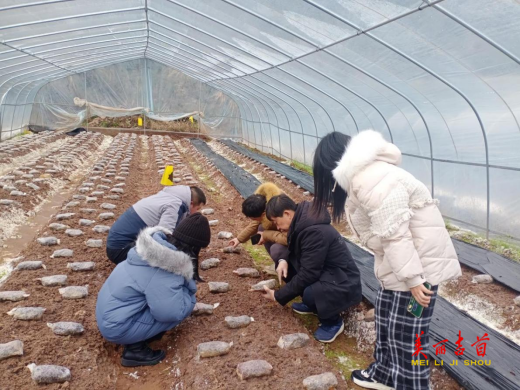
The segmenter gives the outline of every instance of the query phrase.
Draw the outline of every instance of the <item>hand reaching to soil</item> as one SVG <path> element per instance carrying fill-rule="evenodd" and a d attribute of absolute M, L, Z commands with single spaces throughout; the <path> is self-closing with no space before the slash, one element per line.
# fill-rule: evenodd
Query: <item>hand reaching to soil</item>
<path fill-rule="evenodd" d="M 230 246 L 234 248 L 238 246 L 240 243 L 238 239 L 236 238 L 232 239 L 228 244 Z"/>
<path fill-rule="evenodd" d="M 278 264 L 278 268 L 277 266 L 276 271 L 277 272 L 280 285 L 282 284 L 282 278 L 286 278 L 288 273 L 288 262 L 285 260 L 281 259 Z"/>
<path fill-rule="evenodd" d="M 258 234 L 260 235 L 260 238 L 257 244 L 257 245 L 261 246 L 259 245 L 264 245 L 265 241 L 263 236 L 263 232 L 259 232 Z"/>
<path fill-rule="evenodd" d="M 411 292 L 413 296 L 419 304 L 425 308 L 429 305 L 431 298 L 427 295 L 431 295 L 434 293 L 433 292 L 429 290 L 422 284 L 419 285 L 414 287 L 410 289 Z"/>
<path fill-rule="evenodd" d="M 263 297 L 269 300 L 276 302 L 276 300 L 274 294 L 274 290 L 273 290 L 266 286 L 264 286 L 264 292 L 266 292 L 262 294 Z"/>

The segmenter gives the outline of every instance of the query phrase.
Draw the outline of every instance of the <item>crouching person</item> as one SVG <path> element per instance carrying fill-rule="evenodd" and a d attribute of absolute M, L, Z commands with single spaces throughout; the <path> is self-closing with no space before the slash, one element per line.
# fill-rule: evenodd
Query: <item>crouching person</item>
<path fill-rule="evenodd" d="M 131 249 L 126 260 L 117 265 L 99 292 L 96 307 L 96 318 L 99 330 L 104 338 L 111 342 L 124 345 L 121 365 L 128 367 L 154 365 L 160 362 L 166 355 L 163 350 L 153 350 L 148 346 L 149 342 L 160 339 L 166 331 L 178 326 L 192 311 L 196 302 L 196 285 L 193 279 L 195 261 L 198 257 L 201 248 L 207 247 L 210 242 L 211 233 L 208 220 L 198 212 L 184 219 L 172 233 L 165 228 L 159 226 L 144 229 L 138 236 L 135 247 Z"/>
<path fill-rule="evenodd" d="M 264 297 L 285 305 L 295 298 L 301 295 L 303 303 L 293 303 L 292 310 L 305 315 L 312 314 L 319 316 L 320 325 L 314 336 L 319 342 L 332 343 L 345 328 L 340 313 L 361 301 L 361 290 L 360 273 L 342 237 L 331 224 L 331 217 L 325 209 L 319 214 L 312 213 L 312 203 L 304 202 L 297 205 L 286 195 L 271 198 L 266 210 L 267 217 L 276 224 L 279 230 L 287 232 L 289 255 L 288 262 L 280 261 L 278 270 L 290 280 L 277 291 L 264 287 L 265 292 Z M 292 277 L 288 271 L 292 267 L 295 273 Z"/>
<path fill-rule="evenodd" d="M 273 183 L 267 182 L 259 186 L 256 190 L 254 194 L 245 199 L 242 205 L 242 213 L 251 220 L 248 226 L 241 231 L 238 236 L 229 242 L 229 245 L 235 247 L 249 240 L 253 235 L 260 234 L 260 239 L 257 245 L 263 245 L 275 264 L 275 268 L 278 267 L 278 262 L 282 259 L 286 260 L 288 256 L 287 239 L 287 233 L 278 231 L 276 225 L 266 217 L 266 205 L 272 197 L 282 195 L 284 192 Z"/>

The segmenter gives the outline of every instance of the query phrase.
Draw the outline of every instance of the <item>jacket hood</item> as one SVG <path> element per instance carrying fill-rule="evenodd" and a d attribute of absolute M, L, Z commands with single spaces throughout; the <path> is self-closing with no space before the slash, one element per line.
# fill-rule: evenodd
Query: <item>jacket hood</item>
<path fill-rule="evenodd" d="M 189 206 L 191 202 L 191 191 L 189 186 L 179 185 L 175 186 L 169 186 L 165 187 L 162 191 L 163 191 L 169 195 L 178 197 L 184 203 Z"/>
<path fill-rule="evenodd" d="M 321 213 L 317 215 L 312 209 L 312 204 L 307 201 L 303 201 L 297 205 L 297 209 L 296 210 L 288 232 L 288 245 L 290 246 L 299 233 L 305 229 L 311 226 L 323 224 L 331 224 L 331 219 L 330 214 L 325 210 Z"/>
<path fill-rule="evenodd" d="M 266 197 L 267 202 L 270 202 L 269 201 L 272 197 L 280 195 L 284 193 L 276 184 L 269 182 L 267 182 L 262 184 L 256 189 L 255 194 L 262 195 Z"/>
<path fill-rule="evenodd" d="M 193 278 L 194 269 L 190 256 L 181 251 L 177 250 L 174 246 L 167 241 L 165 234 L 171 234 L 171 231 L 160 226 L 143 229 L 140 233 L 136 241 L 136 245 L 135 249 L 141 260 L 147 263 L 152 267 L 160 268 L 166 271 L 180 275 L 189 280 Z"/>
<path fill-rule="evenodd" d="M 381 134 L 373 130 L 366 130 L 353 137 L 347 146 L 345 151 L 337 166 L 332 172 L 334 178 L 337 182 L 345 191 L 349 192 L 349 186 L 355 176 L 375 161 L 380 161 L 395 165 L 400 165 L 402 158 L 400 150 L 394 145 L 386 141 Z"/>

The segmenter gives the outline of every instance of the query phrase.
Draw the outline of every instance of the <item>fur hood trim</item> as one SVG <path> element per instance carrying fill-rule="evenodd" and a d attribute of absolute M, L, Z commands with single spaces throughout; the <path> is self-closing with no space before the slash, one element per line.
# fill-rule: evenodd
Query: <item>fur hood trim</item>
<path fill-rule="evenodd" d="M 256 189 L 255 194 L 262 195 L 266 197 L 267 202 L 270 202 L 269 201 L 272 197 L 280 195 L 284 193 L 276 184 L 269 182 L 267 182 L 262 184 Z"/>
<path fill-rule="evenodd" d="M 143 261 L 147 262 L 150 266 L 160 268 L 166 271 L 180 275 L 189 280 L 193 278 L 194 269 L 190 256 L 181 251 L 176 250 L 174 246 L 169 243 L 158 235 L 151 237 L 157 232 L 161 232 L 165 234 L 172 234 L 170 230 L 160 226 L 146 228 L 142 230 L 139 235 L 136 242 L 136 251 Z"/>
<path fill-rule="evenodd" d="M 401 153 L 396 146 L 386 141 L 380 133 L 373 130 L 365 130 L 352 138 L 337 166 L 332 172 L 334 178 L 343 189 L 348 192 L 350 184 L 355 176 L 375 161 L 383 161 L 395 165 L 399 165 L 401 161 Z"/>

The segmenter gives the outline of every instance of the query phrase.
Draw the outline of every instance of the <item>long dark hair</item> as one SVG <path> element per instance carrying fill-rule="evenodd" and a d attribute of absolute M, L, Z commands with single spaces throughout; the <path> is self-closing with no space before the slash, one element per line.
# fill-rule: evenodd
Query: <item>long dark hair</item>
<path fill-rule="evenodd" d="M 338 185 L 335 186 L 335 181 L 332 174 L 332 170 L 336 168 L 338 163 L 345 151 L 347 146 L 351 139 L 348 135 L 338 132 L 333 132 L 328 134 L 321 140 L 316 149 L 313 162 L 314 190 L 315 197 L 313 203 L 313 210 L 318 214 L 323 212 L 327 207 L 332 206 L 332 217 L 334 222 L 339 222 L 344 213 L 345 204 L 347 197 L 347 193 Z"/>

